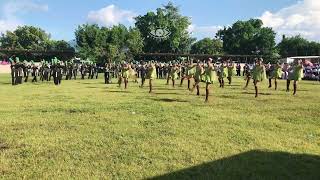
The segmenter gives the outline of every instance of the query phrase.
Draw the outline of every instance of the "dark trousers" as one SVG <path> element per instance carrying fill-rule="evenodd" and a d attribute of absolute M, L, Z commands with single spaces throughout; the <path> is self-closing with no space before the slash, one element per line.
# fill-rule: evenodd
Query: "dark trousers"
<path fill-rule="evenodd" d="M 32 82 L 37 82 L 37 76 L 33 76 Z"/>
<path fill-rule="evenodd" d="M 52 77 L 54 78 L 54 84 L 56 85 L 60 85 L 61 83 L 61 81 L 62 77 L 56 76 Z"/>
<path fill-rule="evenodd" d="M 16 79 L 14 75 L 13 74 L 11 75 L 12 79 L 12 85 L 16 85 L 16 80 L 14 79 Z"/>
<path fill-rule="evenodd" d="M 105 84 L 109 84 L 110 82 L 110 72 L 105 72 L 104 75 L 105 80 Z"/>
<path fill-rule="evenodd" d="M 15 79 L 15 84 L 22 84 L 22 76 L 17 76 Z"/>
<path fill-rule="evenodd" d="M 28 74 L 26 77 L 25 75 L 25 82 L 29 81 L 28 80 L 28 76 L 29 78 Z"/>

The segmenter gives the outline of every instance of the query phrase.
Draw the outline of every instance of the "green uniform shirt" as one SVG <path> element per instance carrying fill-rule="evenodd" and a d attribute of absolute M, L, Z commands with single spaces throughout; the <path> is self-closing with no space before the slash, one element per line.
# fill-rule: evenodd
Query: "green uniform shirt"
<path fill-rule="evenodd" d="M 257 81 L 262 81 L 266 79 L 266 74 L 265 67 L 262 65 L 258 66 L 260 65 L 255 65 L 252 71 L 252 78 Z"/>
<path fill-rule="evenodd" d="M 302 65 L 298 65 L 293 68 L 293 72 L 292 76 L 294 76 L 289 80 L 293 80 L 298 81 L 302 80 L 303 76 L 303 67 Z"/>
<path fill-rule="evenodd" d="M 232 67 L 228 66 L 227 71 L 228 69 L 228 77 L 232 77 L 232 76 L 236 75 L 236 70 L 235 66 L 230 66 Z"/>
<path fill-rule="evenodd" d="M 228 69 L 222 64 L 220 67 L 219 78 L 223 78 L 227 77 L 228 71 Z"/>
<path fill-rule="evenodd" d="M 129 72 L 129 68 L 128 67 L 124 67 L 122 70 L 122 77 L 125 78 L 129 78 L 130 73 Z"/>
<path fill-rule="evenodd" d="M 178 79 L 178 69 L 176 67 L 172 67 L 170 71 L 170 76 L 173 80 Z"/>
<path fill-rule="evenodd" d="M 156 79 L 157 75 L 156 73 L 156 69 L 155 66 L 152 66 L 148 68 L 148 70 L 147 74 L 146 79 L 152 79 L 150 80 L 155 79 Z"/>
<path fill-rule="evenodd" d="M 197 82 L 200 82 L 202 79 L 202 67 L 197 66 L 195 69 L 195 73 L 194 78 Z"/>
<path fill-rule="evenodd" d="M 194 76 L 196 71 L 196 67 L 193 65 L 189 65 L 187 68 L 187 76 Z"/>
<path fill-rule="evenodd" d="M 282 74 L 282 67 L 281 66 L 277 64 L 278 65 L 275 65 L 272 76 L 272 78 L 278 78 L 276 79 L 281 78 Z"/>
<path fill-rule="evenodd" d="M 208 83 L 213 84 L 215 82 L 216 78 L 216 72 L 214 68 L 215 67 L 206 67 L 205 72 L 205 82 Z"/>

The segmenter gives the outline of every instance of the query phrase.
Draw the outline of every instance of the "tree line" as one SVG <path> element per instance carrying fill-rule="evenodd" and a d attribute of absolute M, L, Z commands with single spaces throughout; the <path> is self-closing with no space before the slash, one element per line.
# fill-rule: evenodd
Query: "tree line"
<path fill-rule="evenodd" d="M 178 7 L 170 2 L 168 4 L 156 9 L 155 13 L 151 11 L 144 15 L 140 15 L 135 18 L 135 25 L 129 28 L 121 24 L 110 27 L 102 27 L 95 24 L 85 24 L 78 26 L 75 32 L 76 49 L 64 40 L 58 41 L 51 39 L 50 35 L 40 28 L 31 26 L 22 26 L 13 31 L 8 31 L 0 36 L 0 48 L 13 49 L 27 49 L 48 51 L 49 50 L 59 50 L 63 51 L 67 50 L 76 51 L 78 56 L 84 59 L 88 59 L 100 63 L 107 61 L 120 61 L 133 59 L 136 54 L 143 53 L 181 53 L 204 54 L 212 54 L 253 55 L 262 56 L 269 60 L 275 60 L 282 57 L 320 55 L 320 44 L 317 42 L 309 41 L 300 36 L 288 37 L 283 36 L 282 40 L 277 45 L 275 31 L 271 28 L 263 26 L 263 22 L 259 19 L 251 19 L 247 21 L 237 21 L 232 26 L 221 29 L 216 34 L 212 34 L 212 38 L 205 38 L 197 41 L 187 29 L 191 24 L 191 19 L 181 14 Z M 159 38 L 155 37 L 159 34 Z"/>

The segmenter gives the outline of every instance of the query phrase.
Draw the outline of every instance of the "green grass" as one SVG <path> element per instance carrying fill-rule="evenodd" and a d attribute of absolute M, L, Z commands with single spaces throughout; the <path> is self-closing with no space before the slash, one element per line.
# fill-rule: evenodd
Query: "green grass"
<path fill-rule="evenodd" d="M 140 89 L 137 84 L 130 82 L 128 91 L 113 85 L 103 85 L 103 79 L 63 81 L 61 86 L 55 86 L 50 82 L 32 84 L 28 83 L 14 87 L 10 85 L 10 76 L 1 74 L 0 79 L 0 178 L 7 179 L 57 179 L 101 179 L 142 179 L 146 178 L 165 179 L 320 179 L 320 82 L 300 81 L 297 97 L 285 92 L 285 81 L 280 82 L 278 92 L 267 88 L 266 81 L 260 85 L 262 95 L 255 100 L 252 83 L 247 90 L 243 90 L 244 79 L 235 79 L 234 85 L 220 89 L 217 84 L 213 85 L 209 103 L 204 104 L 204 96 L 199 97 L 190 94 L 185 88 L 166 86 L 164 80 L 156 80 L 154 94 L 148 94 L 148 88 Z M 203 83 L 201 93 L 204 95 Z"/>

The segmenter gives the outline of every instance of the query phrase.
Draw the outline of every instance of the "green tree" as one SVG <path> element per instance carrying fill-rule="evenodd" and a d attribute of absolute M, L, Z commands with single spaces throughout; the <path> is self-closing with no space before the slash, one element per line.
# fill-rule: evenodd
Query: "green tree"
<path fill-rule="evenodd" d="M 79 55 L 84 59 L 88 59 L 87 58 L 91 60 L 96 61 L 96 58 L 104 54 L 101 45 L 105 41 L 102 39 L 104 39 L 103 35 L 106 35 L 106 29 L 103 30 L 105 31 L 101 31 L 100 27 L 97 25 L 93 25 L 86 24 L 79 26 L 75 33 L 77 45 L 79 51 Z"/>
<path fill-rule="evenodd" d="M 140 31 L 136 28 L 129 28 L 128 37 L 127 35 L 126 43 L 125 45 L 127 46 L 130 52 L 130 53 L 134 54 L 141 53 L 143 51 L 144 43 L 142 38 L 141 35 Z"/>
<path fill-rule="evenodd" d="M 193 54 L 220 54 L 222 53 L 222 49 L 223 45 L 221 40 L 215 39 L 205 38 L 203 39 L 198 41 L 191 46 L 191 51 L 189 51 Z"/>
<path fill-rule="evenodd" d="M 192 43 L 195 39 L 190 37 L 190 33 L 186 30 L 191 23 L 190 18 L 181 15 L 178 7 L 174 6 L 170 1 L 169 3 L 161 8 L 159 8 L 154 12 L 149 12 L 141 17 L 141 15 L 135 18 L 136 22 L 135 24 L 141 33 L 144 40 L 144 52 L 163 52 L 165 53 L 170 52 L 189 52 Z M 159 29 L 165 30 L 163 35 L 168 37 L 166 38 L 160 38 L 158 39 L 151 35 L 153 31 Z"/>
<path fill-rule="evenodd" d="M 16 49 L 38 50 L 74 50 L 66 41 L 62 40 L 57 41 L 53 40 L 50 39 L 50 35 L 48 34 L 43 30 L 39 28 L 31 26 L 21 26 L 23 27 L 18 27 L 15 31 L 11 32 L 12 31 L 8 31 L 0 37 L 1 47 L 1 48 Z"/>
<path fill-rule="evenodd" d="M 56 50 L 62 50 L 60 51 L 69 50 L 74 50 L 74 48 L 70 46 L 71 45 L 67 42 L 63 40 L 60 40 L 56 41 L 52 41 L 53 43 L 53 49 Z"/>
<path fill-rule="evenodd" d="M 129 61 L 133 54 L 140 53 L 143 47 L 143 41 L 141 37 L 140 32 L 135 28 L 129 28 L 129 30 L 123 25 L 114 26 L 110 28 L 104 27 L 100 27 L 97 25 L 92 25 L 86 24 L 78 27 L 75 33 L 77 45 L 79 53 L 82 58 L 88 58 L 98 63 L 104 63 L 107 61 Z"/>
<path fill-rule="evenodd" d="M 263 27 L 263 22 L 258 19 L 251 19 L 248 21 L 238 21 L 230 27 L 226 27 L 222 30 L 218 31 L 216 35 L 219 39 L 223 41 L 223 49 L 226 53 L 244 55 L 257 54 L 265 56 L 272 56 L 276 51 L 275 45 L 276 45 L 275 41 L 275 37 L 276 33 L 271 29 L 273 28 Z"/>
<path fill-rule="evenodd" d="M 39 28 L 32 26 L 20 26 L 22 27 L 18 27 L 15 31 L 11 32 L 9 31 L 4 34 L 0 39 L 0 40 L 2 44 L 2 48 L 21 49 L 43 50 L 45 50 L 50 40 L 50 36 L 43 30 Z"/>
<path fill-rule="evenodd" d="M 294 37 L 286 38 L 284 35 L 284 37 L 277 47 L 279 50 L 279 52 L 282 57 L 299 56 L 319 55 L 320 51 L 320 44 L 316 42 L 311 42 L 307 40 L 299 35 Z"/>

